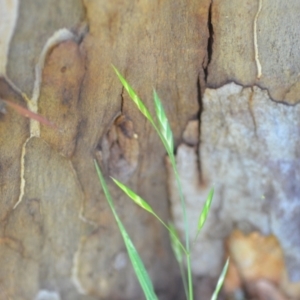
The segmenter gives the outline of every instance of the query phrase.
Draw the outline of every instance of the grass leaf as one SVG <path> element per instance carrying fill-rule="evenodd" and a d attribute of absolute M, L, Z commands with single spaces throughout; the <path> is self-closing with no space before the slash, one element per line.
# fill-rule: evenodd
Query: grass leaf
<path fill-rule="evenodd" d="M 147 300 L 158 300 L 158 299 L 154 291 L 152 283 L 150 278 L 138 253 L 122 223 L 114 207 L 113 201 L 108 190 L 106 183 L 99 167 L 96 161 L 94 159 L 95 166 L 99 179 L 107 200 L 117 223 L 125 244 L 129 256 L 133 267 L 142 289 Z"/>
<path fill-rule="evenodd" d="M 128 93 L 131 98 L 141 112 L 151 123 L 155 127 L 156 127 L 153 119 L 149 111 L 133 89 L 123 76 L 121 74 L 118 70 L 117 68 L 112 65 L 113 68 L 122 84 L 125 89 Z"/>
<path fill-rule="evenodd" d="M 196 235 L 195 240 L 197 239 L 198 235 L 202 228 L 206 220 L 207 216 L 208 215 L 211 204 L 213 198 L 214 190 L 212 187 L 209 193 L 203 208 L 198 220 L 197 230 L 197 234 Z"/>
<path fill-rule="evenodd" d="M 127 195 L 138 205 L 142 208 L 150 213 L 155 217 L 156 217 L 159 222 L 168 230 L 173 244 L 176 248 L 179 246 L 180 250 L 176 249 L 176 251 L 180 251 L 182 256 L 182 252 L 186 253 L 186 250 L 182 244 L 174 226 L 170 223 L 171 227 L 165 224 L 165 222 L 156 214 L 152 208 L 147 202 L 128 187 L 117 180 L 113 178 L 112 179 L 119 188 Z M 181 260 L 182 262 L 182 257 Z"/>
<path fill-rule="evenodd" d="M 213 294 L 211 298 L 211 300 L 217 300 L 217 297 L 224 282 L 228 268 L 229 264 L 229 257 L 226 261 L 226 262 L 221 273 L 219 278 L 215 289 Z"/>
<path fill-rule="evenodd" d="M 173 135 L 167 118 L 163 107 L 160 99 L 157 94 L 155 90 L 154 89 L 153 95 L 155 104 L 155 108 L 158 121 L 159 125 L 159 128 L 162 135 L 165 140 L 166 147 L 167 152 L 169 153 L 174 151 L 174 146 Z"/>
<path fill-rule="evenodd" d="M 185 253 L 186 257 L 186 261 L 188 280 L 188 288 L 187 299 L 192 300 L 193 298 L 193 286 L 192 282 L 191 261 L 190 256 L 189 233 L 189 226 L 186 212 L 186 208 L 182 189 L 179 176 L 177 169 L 176 162 L 174 154 L 173 136 L 168 122 L 160 100 L 159 99 L 156 93 L 154 93 L 154 98 L 156 110 L 157 117 L 159 124 L 160 129 L 156 125 L 152 117 L 140 98 L 136 94 L 129 84 L 116 68 L 113 66 L 116 73 L 131 98 L 135 103 L 143 114 L 150 122 L 155 129 L 161 140 L 169 156 L 178 186 L 183 215 L 185 231 L 185 243 L 186 247 L 182 246 L 181 242 L 179 241 L 181 245 L 182 249 Z M 154 214 L 165 227 L 169 230 L 169 227 L 155 214 Z"/>
<path fill-rule="evenodd" d="M 124 191 L 124 193 L 128 195 L 135 203 L 150 213 L 155 215 L 155 214 L 151 206 L 143 199 L 128 187 L 123 184 L 117 180 L 113 178 L 112 179 L 119 188 Z"/>
<path fill-rule="evenodd" d="M 178 233 L 173 223 L 169 221 L 168 225 L 171 243 L 171 246 L 175 257 L 179 265 L 181 275 L 183 282 L 186 298 L 187 300 L 188 298 L 188 287 L 183 258 L 184 253 L 182 249 Z"/>
<path fill-rule="evenodd" d="M 174 225 L 172 222 L 169 222 L 169 231 L 171 243 L 172 249 L 174 253 L 176 259 L 179 264 L 182 263 L 183 258 L 183 254 L 182 249 L 179 242 L 179 237 Z"/>

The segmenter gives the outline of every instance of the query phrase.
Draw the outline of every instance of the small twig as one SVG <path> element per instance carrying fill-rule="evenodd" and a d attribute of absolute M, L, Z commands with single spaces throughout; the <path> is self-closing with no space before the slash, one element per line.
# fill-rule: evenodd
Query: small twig
<path fill-rule="evenodd" d="M 12 108 L 19 114 L 23 116 L 28 118 L 33 119 L 43 124 L 53 128 L 57 128 L 57 126 L 56 125 L 40 115 L 33 112 L 11 101 L 7 100 L 1 99 L 5 104 Z M 0 103 L 1 104 L 1 101 Z M 1 105 L 0 106 L 1 108 Z M 2 109 L 3 111 L 3 108 Z"/>

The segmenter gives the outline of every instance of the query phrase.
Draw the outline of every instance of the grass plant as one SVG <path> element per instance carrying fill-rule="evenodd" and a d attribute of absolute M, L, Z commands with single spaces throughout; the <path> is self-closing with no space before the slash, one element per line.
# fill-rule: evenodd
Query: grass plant
<path fill-rule="evenodd" d="M 186 207 L 174 154 L 174 148 L 173 135 L 161 101 L 155 90 L 153 94 L 156 116 L 156 122 L 145 105 L 119 71 L 113 65 L 113 68 L 122 84 L 132 100 L 136 105 L 140 111 L 152 125 L 160 138 L 169 157 L 175 176 L 178 188 L 181 204 L 184 222 L 185 232 L 185 243 L 182 244 L 174 225 L 170 222 L 167 224 L 159 217 L 147 202 L 128 187 L 116 179 L 112 178 L 115 184 L 130 198 L 138 205 L 156 218 L 169 232 L 171 244 L 175 257 L 179 265 L 187 300 L 193 300 L 193 286 L 191 266 L 191 250 L 189 238 L 189 227 L 186 210 Z M 117 214 L 105 181 L 97 162 L 95 160 L 95 165 L 98 176 L 107 200 L 115 218 L 120 230 L 132 264 L 142 289 L 147 300 L 154 300 L 158 299 L 154 291 L 152 283 L 149 276 L 139 255 L 122 223 Z M 208 214 L 213 197 L 214 190 L 212 188 L 209 193 L 201 213 L 200 213 L 197 225 L 197 233 L 194 242 L 198 236 L 204 224 Z M 228 258 L 220 276 L 215 290 L 212 296 L 211 300 L 216 300 L 225 278 L 229 263 Z"/>

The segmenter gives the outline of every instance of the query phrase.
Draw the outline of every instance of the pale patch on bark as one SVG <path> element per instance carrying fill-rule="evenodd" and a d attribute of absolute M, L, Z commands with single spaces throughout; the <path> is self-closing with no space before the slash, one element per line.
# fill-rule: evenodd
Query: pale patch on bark
<path fill-rule="evenodd" d="M 20 174 L 20 192 L 18 200 L 15 204 L 13 208 L 14 209 L 20 204 L 23 198 L 25 189 L 25 179 L 24 175 L 25 171 L 25 160 L 26 150 L 26 146 L 31 137 L 28 137 L 22 147 L 21 157 Z"/>
<path fill-rule="evenodd" d="M 215 191 L 209 215 L 196 243 L 193 248 L 192 259 L 193 270 L 195 274 L 217 276 L 222 266 L 221 260 L 223 253 L 223 240 L 235 227 L 246 233 L 258 231 L 265 235 L 274 234 L 279 241 L 284 253 L 286 267 L 291 281 L 299 281 L 300 275 L 299 269 L 300 263 L 299 247 L 300 191 L 298 183 L 300 178 L 299 141 L 299 120 L 300 106 L 290 106 L 275 102 L 271 100 L 267 91 L 256 86 L 252 87 L 245 87 L 231 83 L 216 89 L 206 89 L 203 98 L 203 111 L 201 115 L 201 136 L 198 154 L 195 146 L 188 145 L 185 139 L 183 144 L 178 145 L 176 159 L 184 196 L 185 196 L 187 213 L 190 224 L 189 234 L 192 240 L 195 236 L 197 221 L 210 188 L 214 185 Z M 175 224 L 182 235 L 184 231 L 184 224 L 173 171 L 169 170 L 169 188 L 172 212 Z"/>
<path fill-rule="evenodd" d="M 82 204 L 79 214 L 79 219 L 85 223 L 95 226 L 97 226 L 97 223 L 90 220 L 84 216 L 84 204 Z"/>
<path fill-rule="evenodd" d="M 40 290 L 35 298 L 35 300 L 59 300 L 61 299 L 59 294 L 57 292 L 46 290 Z"/>
<path fill-rule="evenodd" d="M 42 80 L 42 73 L 47 55 L 47 54 L 53 47 L 66 40 L 75 39 L 75 35 L 67 29 L 60 29 L 53 34 L 48 40 L 45 45 L 40 55 L 39 60 L 35 68 L 35 74 L 36 76 L 34 84 L 32 97 L 30 100 L 23 92 L 22 95 L 25 100 L 26 100 L 28 109 L 34 113 L 38 113 L 38 101 L 40 94 L 40 88 Z M 37 120 L 30 119 L 30 136 L 25 142 L 22 147 L 21 162 L 20 179 L 20 191 L 19 198 L 13 208 L 14 209 L 20 204 L 23 198 L 26 183 L 24 176 L 25 168 L 24 163 L 25 165 L 26 146 L 29 140 L 33 137 L 40 137 L 40 124 Z"/>
<path fill-rule="evenodd" d="M 0 74 L 5 76 L 6 72 L 7 61 L 10 43 L 16 26 L 19 9 L 19 0 L 13 0 L 9 1 L 5 0 L 0 0 L 0 8 L 1 6 L 0 13 L 0 46 L 1 44 L 0 51 Z"/>
<path fill-rule="evenodd" d="M 71 278 L 73 283 L 77 290 L 80 294 L 87 294 L 87 292 L 82 285 L 79 278 L 79 263 L 82 246 L 84 241 L 82 238 L 78 246 L 78 248 L 74 255 L 73 260 L 73 264 Z"/>
<path fill-rule="evenodd" d="M 57 31 L 49 38 L 44 47 L 40 55 L 39 60 L 35 68 L 35 79 L 32 96 L 30 100 L 27 98 L 27 103 L 28 109 L 36 113 L 38 112 L 38 101 L 40 94 L 40 88 L 42 80 L 42 73 L 47 55 L 50 50 L 57 45 L 63 42 L 68 40 L 75 39 L 75 35 L 67 29 L 64 28 Z M 40 135 L 40 123 L 36 121 L 31 119 L 30 122 L 30 137 L 34 136 L 39 137 Z"/>

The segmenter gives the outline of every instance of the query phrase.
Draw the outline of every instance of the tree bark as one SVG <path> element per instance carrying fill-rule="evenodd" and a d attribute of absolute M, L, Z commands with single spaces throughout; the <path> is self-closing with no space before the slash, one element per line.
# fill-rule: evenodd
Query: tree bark
<path fill-rule="evenodd" d="M 138 111 L 114 74 L 112 64 L 118 68 L 152 112 L 154 112 L 152 93 L 154 87 L 162 100 L 173 131 L 180 166 L 189 208 L 197 214 L 189 217 L 194 224 L 201 209 L 201 203 L 211 185 L 215 184 L 216 194 L 210 219 L 194 255 L 194 275 L 216 277 L 222 265 L 223 240 L 235 227 L 247 231 L 259 230 L 266 234 L 274 233 L 282 244 L 291 280 L 300 281 L 299 210 L 300 205 L 298 184 L 300 176 L 299 131 L 299 47 L 297 10 L 299 6 L 296 0 L 285 2 L 265 0 L 247 2 L 198 0 L 182 1 L 112 1 L 98 0 L 70 1 L 46 0 L 41 3 L 33 0 L 7 2 L 2 0 L 0 4 L 10 23 L 3 17 L 0 22 L 1 62 L 0 97 L 24 106 L 54 122 L 56 129 L 25 118 L 6 106 L 6 114 L 0 113 L 0 231 L 0 299 L 143 299 L 142 293 L 135 278 L 121 237 L 99 183 L 94 166 L 94 158 L 100 163 L 119 214 L 144 261 L 160 299 L 180 299 L 180 278 L 170 246 L 168 234 L 154 218 L 135 206 L 112 183 L 109 176 L 117 177 L 148 201 L 162 219 L 169 220 L 171 211 L 179 229 L 182 225 L 177 214 L 176 191 L 172 186 L 172 174 L 167 175 L 164 164 L 165 151 L 152 127 Z M 210 261 L 204 258 L 208 250 L 214 255 Z M 167 181 L 170 187 L 171 207 L 168 202 Z M 193 124 L 190 134 L 186 127 L 191 120 Z"/>
<path fill-rule="evenodd" d="M 204 82 L 204 67 L 206 63 L 208 32 L 207 24 L 209 1 L 176 2 L 172 1 L 44 1 L 42 5 L 30 0 L 14 3 L 13 11 L 17 24 L 11 24 L 12 41 L 9 37 L 5 40 L 9 50 L 3 54 L 7 64 L 2 73 L 1 97 L 27 107 L 45 117 L 56 125 L 58 130 L 24 118 L 7 107 L 7 113 L 1 115 L 1 244 L 0 249 L 1 271 L 1 291 L 4 298 L 19 299 L 44 299 L 47 295 L 55 299 L 141 299 L 142 295 L 132 270 L 119 232 L 101 189 L 94 167 L 94 159 L 101 155 L 103 171 L 106 177 L 118 211 L 148 269 L 160 299 L 174 299 L 178 292 L 180 279 L 171 250 L 167 232 L 152 217 L 132 204 L 110 181 L 109 176 L 120 178 L 149 202 L 164 221 L 169 219 L 164 162 L 165 151 L 154 131 L 127 96 L 110 65 L 115 65 L 131 84 L 153 113 L 152 91 L 154 87 L 163 101 L 177 144 L 188 120 L 199 116 L 200 82 Z M 21 93 L 25 93 L 30 100 L 26 103 Z"/>

